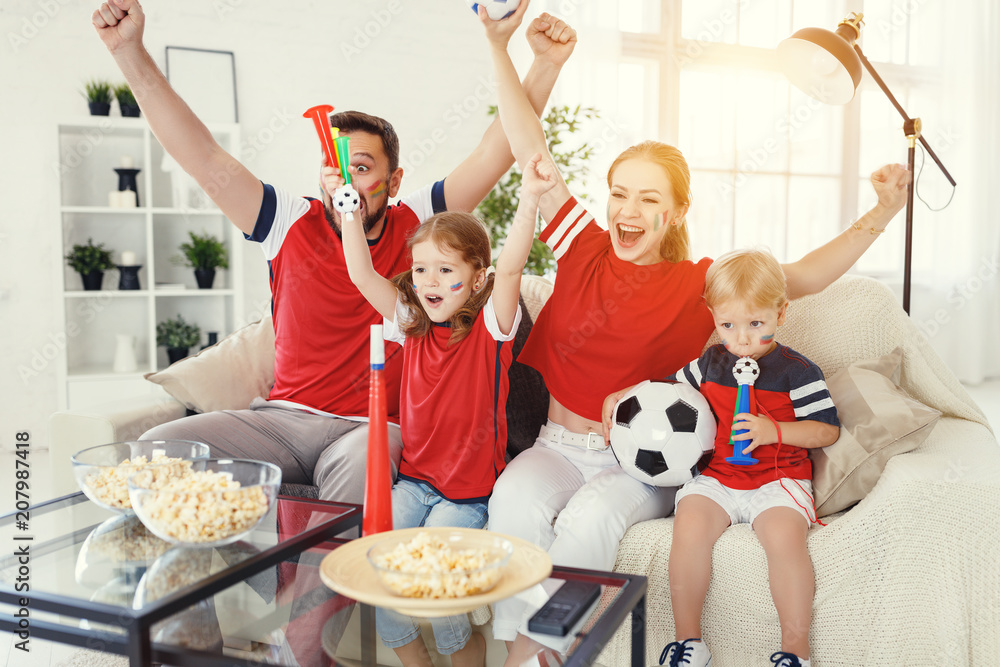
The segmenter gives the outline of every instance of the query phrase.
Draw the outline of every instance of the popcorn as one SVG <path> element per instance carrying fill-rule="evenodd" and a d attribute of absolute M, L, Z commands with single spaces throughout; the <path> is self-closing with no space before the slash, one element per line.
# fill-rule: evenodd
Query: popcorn
<path fill-rule="evenodd" d="M 116 466 L 103 468 L 98 472 L 87 476 L 85 482 L 93 495 L 99 502 L 111 507 L 128 510 L 132 508 L 128 493 L 127 478 L 136 472 L 152 466 L 162 466 L 163 478 L 178 478 L 190 473 L 191 462 L 180 458 L 168 457 L 162 454 L 155 454 L 150 461 L 144 456 L 124 460 Z"/>
<path fill-rule="evenodd" d="M 218 541 L 251 529 L 269 509 L 269 499 L 260 485 L 244 488 L 228 473 L 209 471 L 192 472 L 178 479 L 167 479 L 160 469 L 150 469 L 136 475 L 133 481 L 134 485 L 151 491 L 143 491 L 139 497 L 142 520 L 170 538 L 185 543 L 202 543 Z"/>
<path fill-rule="evenodd" d="M 392 551 L 370 557 L 385 585 L 396 594 L 406 597 L 433 598 L 454 598 L 477 594 L 492 589 L 499 580 L 502 573 L 501 565 L 505 555 L 496 550 L 480 548 L 454 549 L 443 540 L 420 531 L 414 538 L 405 543 L 400 543 Z"/>
<path fill-rule="evenodd" d="M 102 555 L 113 561 L 120 562 L 152 561 L 168 550 L 171 545 L 152 534 L 136 517 L 127 517 L 127 521 L 123 524 L 116 524 L 116 529 L 105 532 L 96 531 L 91 540 L 90 547 L 94 552 Z"/>

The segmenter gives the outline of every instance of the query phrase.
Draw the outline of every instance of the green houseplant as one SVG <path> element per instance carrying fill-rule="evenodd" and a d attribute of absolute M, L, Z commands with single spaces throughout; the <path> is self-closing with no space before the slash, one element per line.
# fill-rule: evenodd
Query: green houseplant
<path fill-rule="evenodd" d="M 114 87 L 114 94 L 118 102 L 122 117 L 140 117 L 140 109 L 130 88 L 127 83 L 123 83 Z"/>
<path fill-rule="evenodd" d="M 187 356 L 188 349 L 196 345 L 200 341 L 201 331 L 198 325 L 186 322 L 179 313 L 175 318 L 169 318 L 158 323 L 156 329 L 156 341 L 158 346 L 166 347 L 168 358 L 171 364 Z"/>
<path fill-rule="evenodd" d="M 91 115 L 96 115 L 105 116 L 109 115 L 113 91 L 111 84 L 105 80 L 95 79 L 91 79 L 85 83 L 83 95 L 87 100 Z"/>
<path fill-rule="evenodd" d="M 92 238 L 88 238 L 87 244 L 74 244 L 73 248 L 65 257 L 68 265 L 80 274 L 85 290 L 100 290 L 103 278 L 103 272 L 114 267 L 111 251 L 105 248 L 104 243 L 94 244 Z"/>
<path fill-rule="evenodd" d="M 549 151 L 560 173 L 570 188 L 586 179 L 589 173 L 589 164 L 595 148 L 588 142 L 583 142 L 573 149 L 566 145 L 568 136 L 578 131 L 585 122 L 599 118 L 599 112 L 593 107 L 563 105 L 550 108 L 542 120 Z M 518 204 L 521 179 L 521 172 L 516 163 L 482 201 L 476 211 L 487 227 L 495 251 L 499 242 L 506 238 Z M 540 275 L 553 272 L 556 266 L 554 258 L 548 247 L 536 238 L 533 243 L 525 268 L 526 273 Z M 495 106 L 489 108 L 489 115 L 495 115 L 497 110 Z M 580 200 L 587 201 L 587 196 L 580 196 Z"/>
<path fill-rule="evenodd" d="M 215 237 L 206 232 L 200 235 L 194 232 L 189 232 L 189 241 L 179 245 L 182 254 L 174 257 L 174 263 L 194 268 L 197 283 L 199 288 L 208 289 L 212 287 L 216 268 L 228 269 L 228 253 L 223 243 Z"/>

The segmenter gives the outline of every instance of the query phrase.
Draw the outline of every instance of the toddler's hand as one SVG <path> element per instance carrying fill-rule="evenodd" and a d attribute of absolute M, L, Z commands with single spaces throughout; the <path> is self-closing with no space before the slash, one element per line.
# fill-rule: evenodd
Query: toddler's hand
<path fill-rule="evenodd" d="M 746 413 L 735 414 L 732 432 L 743 430 L 748 432 L 738 435 L 731 435 L 734 443 L 734 451 L 740 444 L 744 445 L 743 453 L 748 454 L 760 445 L 773 444 L 777 442 L 777 431 L 770 419 Z"/>

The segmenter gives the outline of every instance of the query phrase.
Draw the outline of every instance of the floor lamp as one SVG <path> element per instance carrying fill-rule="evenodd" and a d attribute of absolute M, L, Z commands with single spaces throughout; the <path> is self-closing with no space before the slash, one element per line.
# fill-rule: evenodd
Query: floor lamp
<path fill-rule="evenodd" d="M 908 116 L 856 43 L 861 34 L 863 14 L 853 14 L 839 23 L 835 33 L 819 28 L 804 28 L 781 42 L 777 50 L 780 65 L 791 82 L 806 94 L 827 104 L 845 104 L 853 98 L 862 76 L 862 65 L 866 69 L 904 120 L 903 130 L 908 142 L 908 169 L 914 175 L 915 145 L 918 139 L 952 186 L 957 184 L 921 134 L 921 120 Z M 903 291 L 903 309 L 909 314 L 910 304 L 912 225 L 915 176 L 910 181 L 907 191 Z"/>

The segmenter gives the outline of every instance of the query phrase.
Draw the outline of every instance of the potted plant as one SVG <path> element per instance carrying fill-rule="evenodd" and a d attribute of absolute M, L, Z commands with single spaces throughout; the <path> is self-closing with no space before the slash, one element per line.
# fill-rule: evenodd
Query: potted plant
<path fill-rule="evenodd" d="M 156 341 L 158 346 L 166 347 L 169 361 L 172 364 L 187 356 L 188 349 L 196 345 L 200 341 L 201 331 L 198 325 L 186 322 L 179 313 L 176 318 L 163 320 L 156 325 Z"/>
<path fill-rule="evenodd" d="M 75 244 L 70 252 L 65 257 L 70 267 L 80 273 L 85 290 L 100 290 L 103 278 L 103 272 L 114 267 L 111 251 L 105 248 L 103 243 L 94 245 L 92 238 L 88 238 L 87 244 Z"/>
<path fill-rule="evenodd" d="M 207 289 L 211 288 L 214 281 L 216 267 L 228 269 L 228 253 L 222 242 L 207 232 L 200 235 L 194 232 L 189 232 L 189 242 L 181 243 L 180 248 L 182 255 L 174 256 L 174 263 L 194 268 L 198 288 Z"/>
<path fill-rule="evenodd" d="M 114 87 L 114 94 L 118 102 L 122 117 L 140 117 L 140 109 L 130 88 L 126 82 Z"/>
<path fill-rule="evenodd" d="M 567 147 L 569 136 L 578 131 L 585 121 L 599 119 L 599 113 L 594 107 L 553 106 L 541 120 L 545 131 L 549 152 L 558 169 L 571 189 L 578 183 L 582 186 L 589 174 L 589 163 L 595 148 L 588 142 L 582 142 L 575 148 Z M 486 224 L 494 250 L 497 251 L 497 241 L 506 238 L 518 204 L 521 179 L 521 173 L 516 163 L 487 195 L 476 209 L 476 213 Z M 556 263 L 550 248 L 536 238 L 533 243 L 525 267 L 527 274 L 544 275 L 555 271 Z M 493 105 L 488 112 L 491 116 L 496 114 L 497 108 Z M 582 202 L 589 199 L 584 195 L 577 195 Z"/>
<path fill-rule="evenodd" d="M 105 116 L 109 115 L 113 91 L 110 83 L 106 81 L 97 79 L 93 79 L 85 83 L 84 95 L 87 99 L 91 115 Z"/>

